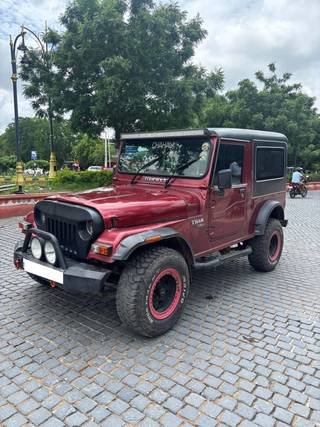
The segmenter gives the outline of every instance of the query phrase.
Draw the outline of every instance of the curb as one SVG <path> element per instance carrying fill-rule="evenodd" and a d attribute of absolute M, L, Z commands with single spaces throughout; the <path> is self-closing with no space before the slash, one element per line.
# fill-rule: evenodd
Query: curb
<path fill-rule="evenodd" d="M 33 206 L 39 201 L 43 199 L 48 196 L 53 195 L 58 193 L 40 193 L 36 194 L 26 194 L 8 195 L 4 195 L 0 196 L 0 219 L 16 216 L 26 215 L 28 213 L 33 210 Z"/>

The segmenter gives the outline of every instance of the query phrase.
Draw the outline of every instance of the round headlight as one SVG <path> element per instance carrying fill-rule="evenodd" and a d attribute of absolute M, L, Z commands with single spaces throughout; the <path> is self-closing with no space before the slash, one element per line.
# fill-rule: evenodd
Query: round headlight
<path fill-rule="evenodd" d="M 30 244 L 32 256 L 37 259 L 41 259 L 42 255 L 42 246 L 40 241 L 38 238 L 34 237 L 31 242 L 31 246 Z"/>
<path fill-rule="evenodd" d="M 91 236 L 93 235 L 93 221 L 87 221 L 86 224 L 86 230 L 90 237 Z"/>
<path fill-rule="evenodd" d="M 38 209 L 36 209 L 35 212 L 35 221 L 38 226 L 43 226 L 45 223 L 46 218 L 45 213 L 42 212 Z"/>
<path fill-rule="evenodd" d="M 53 245 L 50 241 L 46 241 L 44 247 L 44 251 L 46 259 L 49 263 L 53 265 L 56 263 L 57 257 L 56 252 Z"/>

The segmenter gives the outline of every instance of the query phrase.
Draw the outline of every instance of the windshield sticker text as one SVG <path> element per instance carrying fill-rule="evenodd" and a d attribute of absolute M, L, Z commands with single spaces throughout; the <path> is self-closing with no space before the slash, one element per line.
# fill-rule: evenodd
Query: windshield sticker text
<path fill-rule="evenodd" d="M 172 141 L 157 141 L 152 143 L 152 148 L 155 149 L 166 149 L 173 150 L 179 148 L 180 144 L 177 143 Z"/>
<path fill-rule="evenodd" d="M 146 176 L 145 178 L 144 176 L 145 181 L 158 182 L 164 182 L 168 179 L 166 178 L 154 177 L 150 177 Z"/>

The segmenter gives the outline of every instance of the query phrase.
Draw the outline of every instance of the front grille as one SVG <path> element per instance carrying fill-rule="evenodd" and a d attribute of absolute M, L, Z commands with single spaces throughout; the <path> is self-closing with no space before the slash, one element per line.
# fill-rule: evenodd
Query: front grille
<path fill-rule="evenodd" d="M 77 245 L 77 228 L 76 224 L 58 219 L 54 218 L 46 217 L 46 230 L 52 234 L 56 237 L 63 252 L 67 255 L 72 256 L 78 256 Z"/>
<path fill-rule="evenodd" d="M 80 205 L 66 203 L 55 200 L 44 200 L 37 203 L 34 214 L 37 227 L 41 230 L 46 231 L 54 235 L 57 239 L 63 253 L 68 257 L 84 260 L 86 259 L 92 243 L 104 229 L 104 223 L 100 214 L 95 209 Z M 86 225 L 88 221 L 92 222 L 93 234 L 90 236 L 86 231 Z"/>

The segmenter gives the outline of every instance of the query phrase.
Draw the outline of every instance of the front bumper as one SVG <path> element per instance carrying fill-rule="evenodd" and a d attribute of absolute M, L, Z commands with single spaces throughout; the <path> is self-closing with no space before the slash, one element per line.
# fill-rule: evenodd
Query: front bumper
<path fill-rule="evenodd" d="M 77 261 L 64 257 L 58 243 L 56 238 L 51 234 L 31 227 L 26 233 L 25 240 L 17 243 L 14 252 L 14 263 L 16 267 L 24 269 L 25 271 L 38 277 L 46 280 L 52 284 L 74 293 L 82 293 L 97 294 L 102 291 L 109 276 L 111 271 L 101 267 Z M 35 259 L 32 255 L 29 248 L 29 243 L 32 235 L 38 235 L 43 238 L 51 241 L 54 245 L 57 254 L 58 262 L 58 266 L 54 266 L 44 261 Z"/>

